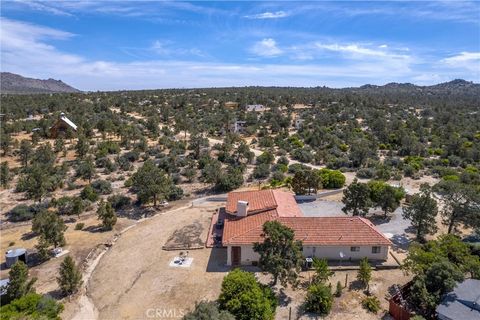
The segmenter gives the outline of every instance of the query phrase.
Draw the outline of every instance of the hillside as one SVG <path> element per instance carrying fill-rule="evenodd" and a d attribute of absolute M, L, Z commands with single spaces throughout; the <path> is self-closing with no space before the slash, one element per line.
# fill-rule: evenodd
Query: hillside
<path fill-rule="evenodd" d="M 50 79 L 44 80 L 24 77 L 20 75 L 7 72 L 1 72 L 0 79 L 1 77 L 0 85 L 0 89 L 1 93 L 17 94 L 40 93 L 56 93 L 77 92 L 81 91 L 66 84 L 60 80 Z"/>

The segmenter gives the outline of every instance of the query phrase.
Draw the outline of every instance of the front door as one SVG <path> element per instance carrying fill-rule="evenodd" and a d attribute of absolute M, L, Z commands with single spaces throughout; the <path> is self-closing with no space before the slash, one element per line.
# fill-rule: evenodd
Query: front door
<path fill-rule="evenodd" d="M 240 265 L 241 259 L 241 247 L 237 246 L 233 246 L 232 249 L 231 254 L 232 252 L 232 265 L 235 266 Z"/>

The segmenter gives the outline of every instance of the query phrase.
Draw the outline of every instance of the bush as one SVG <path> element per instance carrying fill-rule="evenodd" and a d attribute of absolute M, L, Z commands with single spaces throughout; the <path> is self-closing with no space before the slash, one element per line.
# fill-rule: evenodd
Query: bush
<path fill-rule="evenodd" d="M 112 191 L 111 183 L 105 180 L 96 180 L 92 182 L 91 185 L 95 191 L 96 192 L 99 194 L 106 195 L 111 193 Z"/>
<path fill-rule="evenodd" d="M 80 198 L 88 200 L 92 202 L 96 202 L 98 199 L 98 195 L 97 193 L 91 185 L 86 185 L 80 194 Z"/>
<path fill-rule="evenodd" d="M 368 311 L 376 314 L 380 309 L 380 302 L 376 296 L 368 296 L 370 297 L 365 297 L 362 301 L 362 306 Z"/>
<path fill-rule="evenodd" d="M 63 310 L 64 306 L 52 298 L 34 293 L 30 293 L 20 298 L 12 301 L 12 302 L 0 308 L 1 319 L 46 319 L 59 320 L 61 319 L 59 315 Z"/>
<path fill-rule="evenodd" d="M 203 301 L 196 304 L 195 309 L 184 316 L 182 320 L 199 320 L 203 319 L 207 320 L 235 320 L 234 316 L 227 311 L 223 310 L 219 311 L 217 303 L 213 302 L 214 301 L 208 302 Z"/>
<path fill-rule="evenodd" d="M 337 170 L 325 169 L 320 169 L 318 172 L 321 182 L 323 187 L 329 189 L 336 189 L 341 188 L 345 184 L 346 178 L 341 172 Z"/>
<path fill-rule="evenodd" d="M 305 302 L 305 308 L 307 311 L 317 313 L 321 315 L 326 315 L 330 312 L 333 302 L 333 296 L 330 287 L 323 284 L 314 284 L 309 287 L 307 292 L 307 296 Z"/>
<path fill-rule="evenodd" d="M 131 201 L 132 200 L 128 197 L 123 195 L 119 195 L 118 194 L 110 196 L 109 196 L 107 200 L 108 200 L 114 209 L 117 210 L 124 208 L 126 206 L 130 205 Z"/>
<path fill-rule="evenodd" d="M 8 214 L 8 220 L 12 222 L 16 222 L 25 221 L 33 219 L 36 213 L 36 211 L 32 207 L 22 204 L 20 204 L 13 208 Z"/>
<path fill-rule="evenodd" d="M 358 170 L 356 174 L 357 177 L 363 179 L 370 179 L 374 177 L 375 175 L 375 170 L 372 168 L 362 168 Z"/>
<path fill-rule="evenodd" d="M 342 294 L 343 286 L 342 286 L 340 281 L 338 281 L 336 287 L 335 295 L 336 297 L 340 297 Z"/>
<path fill-rule="evenodd" d="M 84 228 L 85 224 L 83 223 L 78 223 L 76 224 L 74 229 L 77 230 L 82 230 Z"/>
<path fill-rule="evenodd" d="M 273 292 L 269 287 L 261 285 L 255 278 L 253 274 L 239 269 L 235 269 L 223 278 L 221 293 L 218 300 L 221 309 L 229 311 L 238 320 L 249 320 L 254 319 L 273 320 L 277 303 L 276 297 Z"/>
<path fill-rule="evenodd" d="M 253 173 L 253 177 L 256 179 L 263 179 L 267 178 L 270 174 L 270 165 L 265 163 L 260 163 L 262 164 L 257 165 L 254 170 Z"/>
<path fill-rule="evenodd" d="M 172 201 L 179 200 L 183 197 L 183 189 L 177 186 L 172 186 L 166 198 L 167 198 L 168 201 Z"/>

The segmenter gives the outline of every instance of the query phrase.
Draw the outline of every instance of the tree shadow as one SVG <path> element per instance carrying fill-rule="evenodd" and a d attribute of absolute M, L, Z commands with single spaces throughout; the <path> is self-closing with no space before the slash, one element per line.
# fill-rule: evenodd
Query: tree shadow
<path fill-rule="evenodd" d="M 387 215 L 386 218 L 383 214 L 381 215 L 374 214 L 369 217 L 366 218 L 376 226 L 388 223 L 392 220 L 392 216 L 391 215 Z"/>
<path fill-rule="evenodd" d="M 287 306 L 292 302 L 292 298 L 288 296 L 285 292 L 284 288 L 281 288 L 277 294 L 277 298 L 279 306 Z"/>
<path fill-rule="evenodd" d="M 45 295 L 49 296 L 57 300 L 59 300 L 65 297 L 61 291 L 60 289 L 55 289 L 46 293 Z"/>
<path fill-rule="evenodd" d="M 33 239 L 36 235 L 37 234 L 32 231 L 24 233 L 21 237 L 21 240 L 26 241 Z"/>
<path fill-rule="evenodd" d="M 349 284 L 348 288 L 349 290 L 353 290 L 357 291 L 364 290 L 366 289 L 362 281 L 356 279 L 352 281 Z"/>
<path fill-rule="evenodd" d="M 89 226 L 82 229 L 82 231 L 84 231 L 92 233 L 96 233 L 108 231 L 109 230 L 105 230 L 102 225 L 91 225 L 93 226 Z"/>
<path fill-rule="evenodd" d="M 400 235 L 398 234 L 393 235 L 390 239 L 397 247 L 403 249 L 403 250 L 407 250 L 410 245 L 411 241 L 406 235 L 405 233 Z"/>

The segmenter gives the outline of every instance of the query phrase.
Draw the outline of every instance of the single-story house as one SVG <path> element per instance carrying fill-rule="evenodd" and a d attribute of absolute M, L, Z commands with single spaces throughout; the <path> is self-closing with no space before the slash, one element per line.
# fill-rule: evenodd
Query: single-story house
<path fill-rule="evenodd" d="M 441 304 L 437 306 L 436 310 L 438 319 L 441 320 L 462 320 L 466 319 L 473 320 L 480 320 L 480 280 L 472 279 L 467 279 L 462 282 L 457 284 L 453 291 L 445 295 L 442 300 Z"/>
<path fill-rule="evenodd" d="M 295 231 L 295 238 L 303 243 L 303 256 L 308 257 L 315 257 L 333 260 L 358 260 L 365 257 L 372 260 L 387 260 L 391 242 L 369 221 L 360 217 L 305 217 L 296 202 L 293 194 L 277 190 L 260 190 L 257 191 L 232 192 L 228 194 L 225 209 L 225 218 L 222 237 L 222 245 L 227 248 L 227 265 L 247 265 L 257 263 L 260 257 L 253 249 L 253 243 L 263 241 L 263 224 L 268 221 L 276 220 Z"/>
<path fill-rule="evenodd" d="M 51 128 L 50 126 L 50 137 L 55 138 L 61 134 L 65 134 L 67 130 L 71 130 L 75 132 L 77 131 L 77 125 L 73 123 L 70 119 L 67 118 L 63 112 L 62 112 L 57 120 Z"/>
<path fill-rule="evenodd" d="M 264 112 L 266 109 L 267 108 L 263 105 L 259 104 L 256 104 L 252 105 L 246 105 L 245 107 L 245 111 L 250 112 Z"/>

